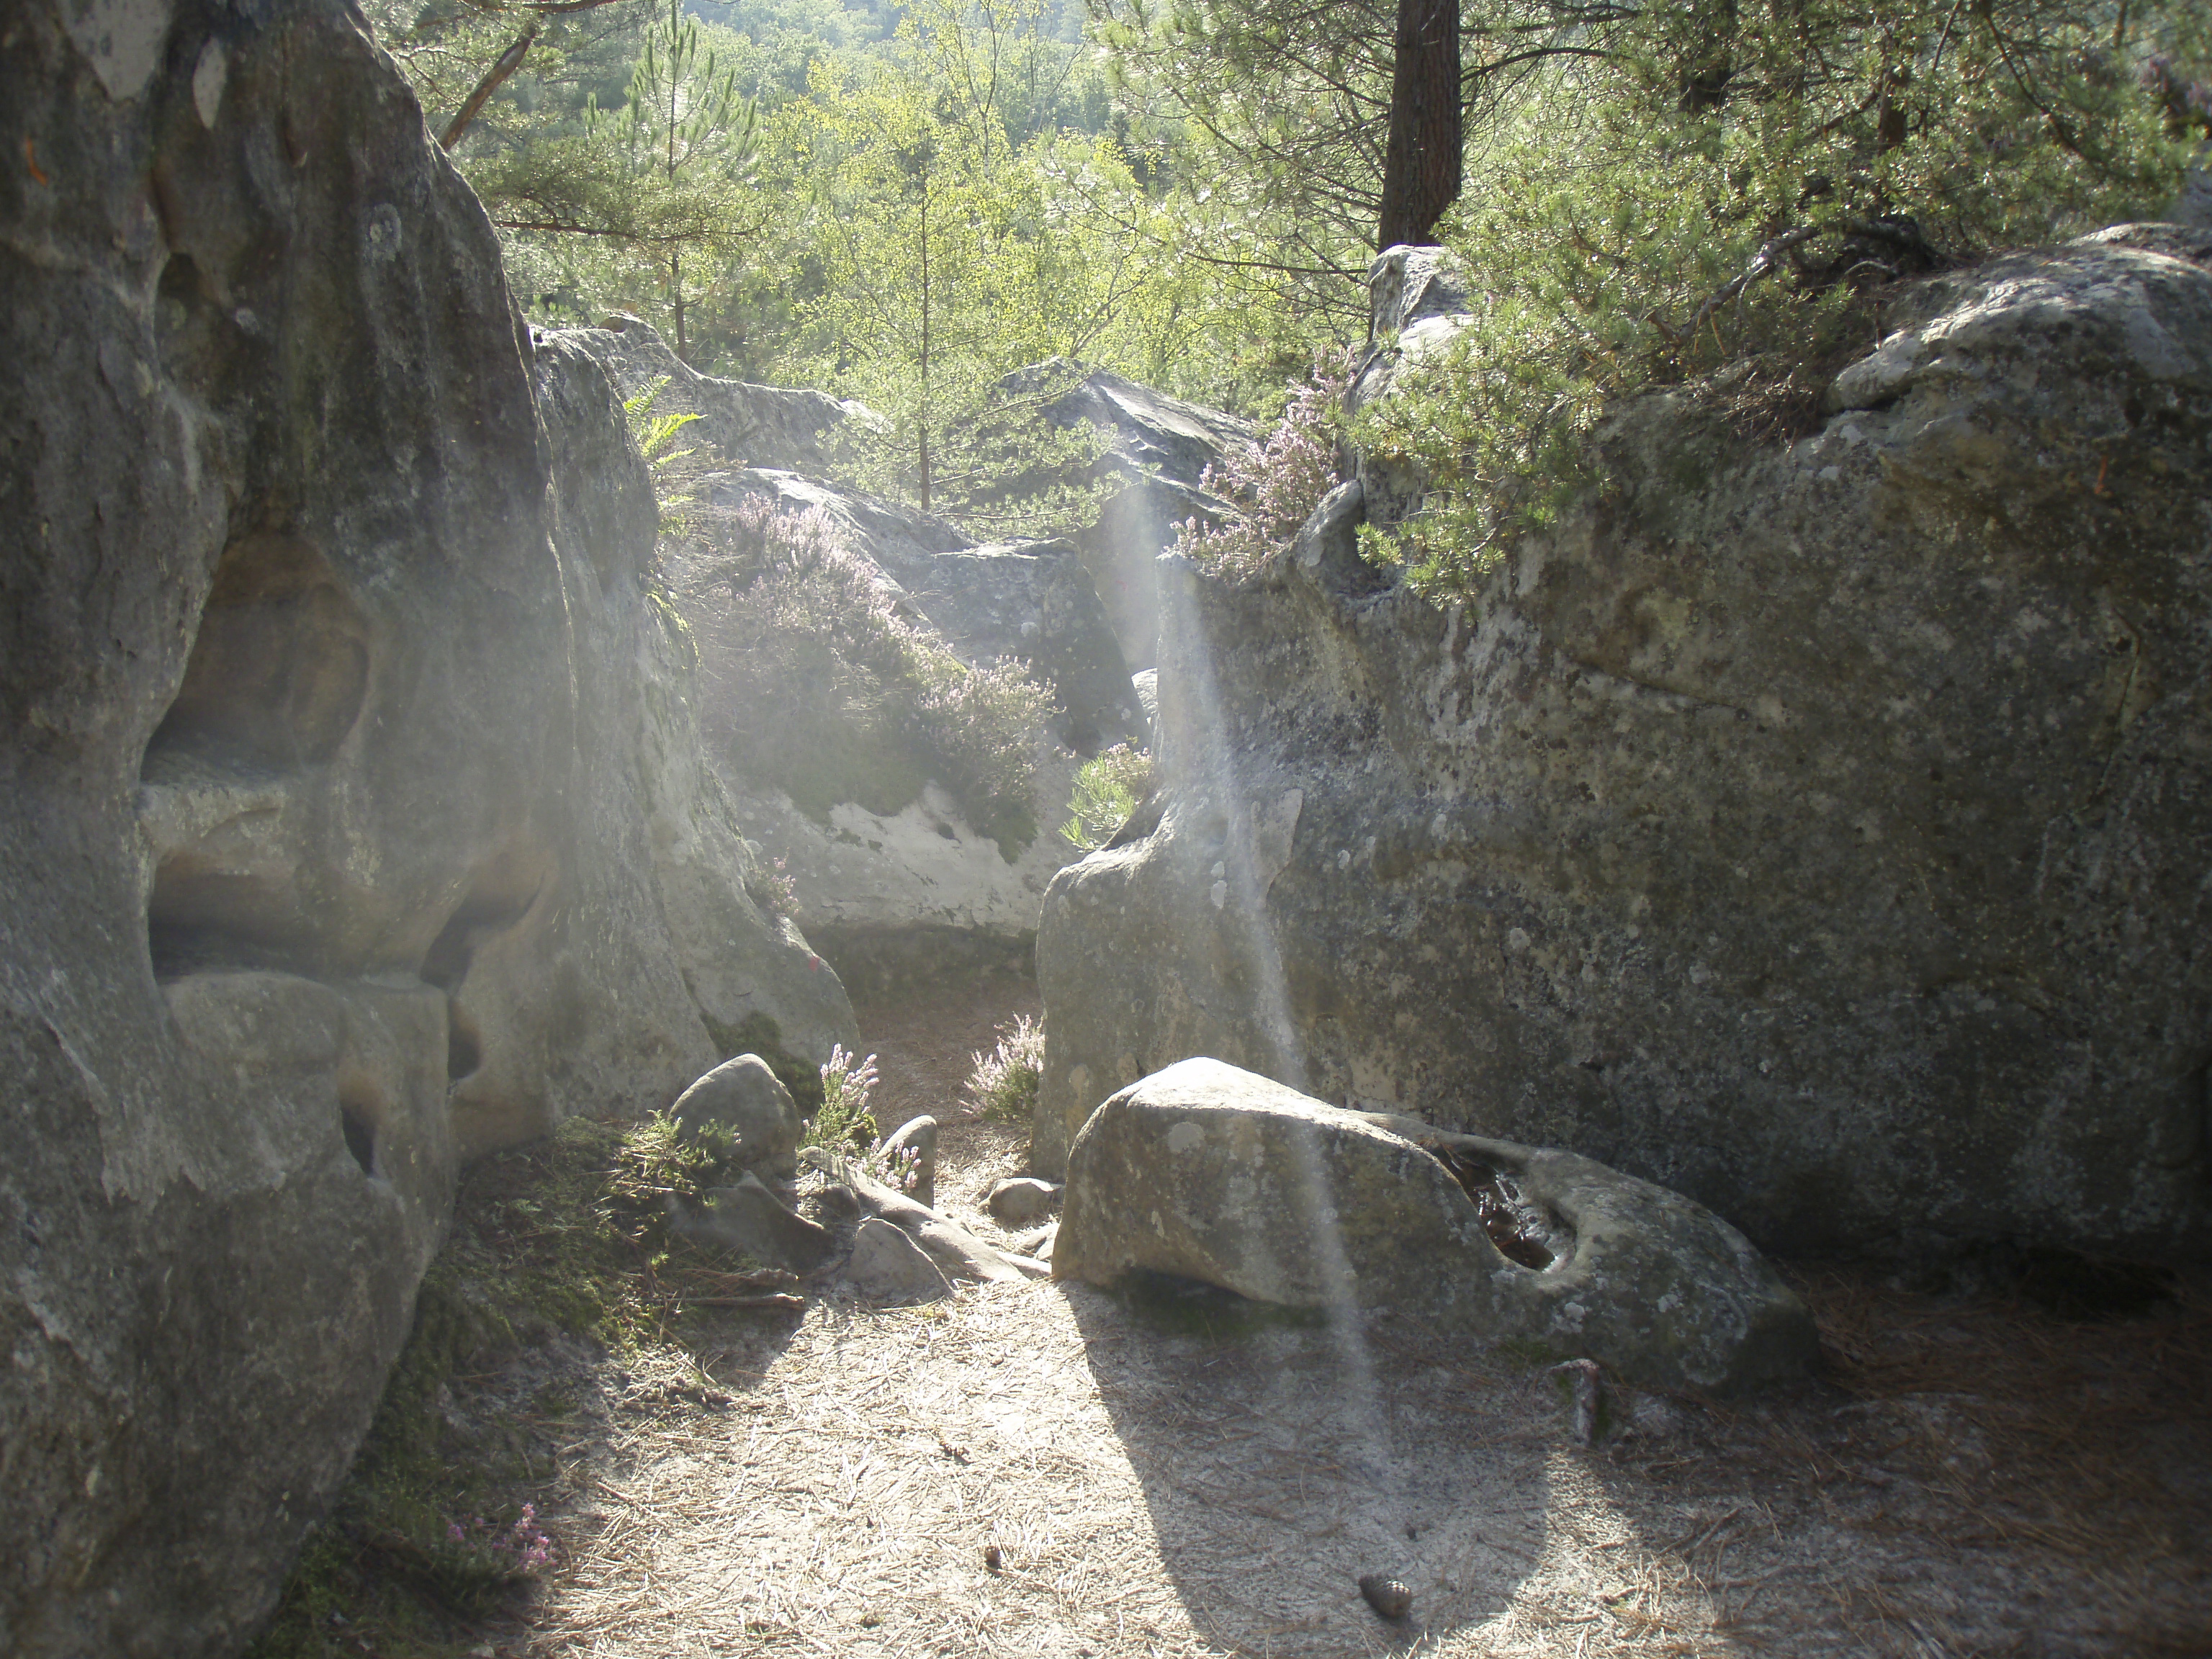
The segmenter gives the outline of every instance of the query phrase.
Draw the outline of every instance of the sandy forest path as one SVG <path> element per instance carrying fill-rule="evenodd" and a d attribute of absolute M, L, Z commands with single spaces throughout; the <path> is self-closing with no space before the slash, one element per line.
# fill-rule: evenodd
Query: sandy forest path
<path fill-rule="evenodd" d="M 1217 1302 L 1135 1306 L 1077 1285 L 973 1285 L 933 1306 L 884 1309 L 834 1289 L 779 1322 L 734 1317 L 712 1340 L 612 1372 L 605 1431 L 570 1447 L 552 1511 L 564 1558 L 526 1613 L 477 1655 L 646 1659 L 739 1653 L 873 1656 L 1446 1655 L 2156 1655 L 2212 1654 L 2212 1303 L 2201 1282 L 2136 1318 L 2069 1322 L 2014 1298 L 1930 1298 L 1838 1271 L 1798 1275 L 1821 1322 L 1832 1377 L 1730 1410 L 1623 1393 L 1601 1443 L 1583 1445 L 1555 1380 L 1385 1318 L 1357 1334 L 1250 1319 Z M 1033 992 L 1004 981 L 861 1012 L 868 1044 L 882 1056 L 884 1125 L 946 1105 L 994 1022 L 1034 1008 Z M 942 1141 L 939 1206 L 988 1231 L 979 1202 L 993 1179 L 1020 1169 L 1024 1136 L 1007 1125 L 952 1124 Z M 1413 1600 L 1401 1626 L 1378 1620 L 1355 1586 L 1369 1572 L 1403 1580 Z"/>

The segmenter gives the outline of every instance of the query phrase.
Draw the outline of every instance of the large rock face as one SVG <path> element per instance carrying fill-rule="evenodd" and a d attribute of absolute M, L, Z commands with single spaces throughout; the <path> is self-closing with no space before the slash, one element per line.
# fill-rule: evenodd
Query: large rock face
<path fill-rule="evenodd" d="M 0 96 L 17 122 L 0 191 L 6 347 L 0 366 L 0 1060 L 10 1075 L 0 1175 L 0 1329 L 11 1359 L 0 1389 L 0 1649 L 18 1656 L 219 1653 L 238 1645 L 354 1451 L 443 1227 L 459 1157 L 541 1131 L 566 1113 L 662 1105 L 723 1053 L 708 1025 L 765 1013 L 798 1048 L 853 1038 L 842 989 L 744 897 L 749 862 L 698 770 L 680 642 L 639 591 L 655 526 L 649 489 L 601 371 L 574 351 L 536 351 L 505 293 L 491 229 L 349 9 L 312 1 L 247 15 L 201 0 L 12 9 L 0 42 Z"/>
<path fill-rule="evenodd" d="M 2205 1245 L 2212 993 L 2202 948 L 2212 873 L 2212 246 L 2179 232 L 2140 228 L 1929 283 L 1897 313 L 1900 334 L 1838 382 L 1838 413 L 1802 442 L 1752 447 L 1682 393 L 1635 406 L 1603 434 L 1615 487 L 1495 569 L 1468 603 L 1440 611 L 1377 580 L 1352 553 L 1359 485 L 1331 497 L 1288 556 L 1236 592 L 1166 561 L 1160 800 L 1111 849 L 1061 873 L 1048 893 L 1038 949 L 1049 1042 L 1036 1139 L 1040 1172 L 1055 1173 L 1085 1116 L 1114 1091 L 1185 1055 L 1216 1054 L 1335 1101 L 1577 1152 L 1690 1194 L 1768 1246 L 1899 1249 L 1975 1236 L 2195 1250 Z"/>

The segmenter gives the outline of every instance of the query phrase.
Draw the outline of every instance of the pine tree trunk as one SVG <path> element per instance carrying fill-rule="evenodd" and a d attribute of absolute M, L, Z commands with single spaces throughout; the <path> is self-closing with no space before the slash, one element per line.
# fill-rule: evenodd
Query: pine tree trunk
<path fill-rule="evenodd" d="M 930 399 L 931 310 L 927 181 L 925 176 L 921 209 L 921 347 L 920 362 L 921 399 L 919 459 L 921 510 L 926 514 L 931 510 L 932 488 L 930 471 L 929 431 L 932 413 Z"/>
<path fill-rule="evenodd" d="M 1460 40 L 1457 0 L 1398 0 L 1395 58 L 1377 246 L 1428 241 L 1437 221 L 1461 191 L 1462 139 Z"/>
<path fill-rule="evenodd" d="M 673 315 L 676 336 L 676 356 L 688 366 L 690 362 L 685 329 L 685 311 L 681 281 L 680 252 L 671 254 L 672 288 Z"/>

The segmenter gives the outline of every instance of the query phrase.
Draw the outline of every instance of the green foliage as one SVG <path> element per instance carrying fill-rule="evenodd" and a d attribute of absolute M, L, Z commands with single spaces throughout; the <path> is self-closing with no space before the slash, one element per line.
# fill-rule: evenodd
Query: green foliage
<path fill-rule="evenodd" d="M 1059 832 L 1065 840 L 1088 853 L 1103 848 L 1129 819 L 1149 792 L 1152 765 L 1152 752 L 1118 744 L 1084 763 L 1076 774 L 1069 809 L 1071 816 Z"/>
<path fill-rule="evenodd" d="M 1352 436 L 1365 452 L 1424 476 L 1430 493 L 1419 514 L 1363 534 L 1364 550 L 1430 592 L 1464 591 L 1520 536 L 1553 522 L 1566 504 L 1601 483 L 1589 436 L 1608 406 L 1649 387 L 1703 380 L 1721 389 L 1753 433 L 1789 432 L 1808 417 L 1832 369 L 1879 337 L 1882 292 L 1895 281 L 2003 246 L 2033 244 L 2158 210 L 2178 183 L 2182 152 L 2136 74 L 2142 54 L 2165 40 L 2163 22 L 2118 38 L 2115 18 L 2093 20 L 2045 0 L 1968 8 L 1927 0 L 1869 15 L 1832 5 L 1713 4 L 1626 18 L 1583 39 L 1595 57 L 1553 58 L 1495 116 L 1480 165 L 1443 231 L 1471 273 L 1473 318 L 1451 349 L 1401 375 L 1401 392 L 1365 413 Z"/>
<path fill-rule="evenodd" d="M 987 1120 L 1026 1122 L 1033 1115 L 1040 1088 L 1044 1057 L 1044 1031 L 1042 1023 L 1018 1014 L 1011 1024 L 999 1027 L 992 1051 L 973 1053 L 971 1071 L 961 1091 L 977 1115 Z"/>
<path fill-rule="evenodd" d="M 869 1097 L 878 1080 L 875 1054 L 859 1060 L 835 1044 L 829 1061 L 819 1069 L 823 1103 L 806 1133 L 804 1145 L 821 1147 L 840 1155 L 865 1152 L 879 1139 L 881 1132 L 869 1106 Z"/>
<path fill-rule="evenodd" d="M 785 790 L 801 809 L 823 823 L 841 799 L 888 815 L 916 799 L 933 776 L 955 796 L 972 823 L 1012 860 L 1036 832 L 1030 804 L 1039 731 L 1051 711 L 1050 694 L 1015 660 L 967 665 L 905 618 L 874 567 L 841 548 L 833 523 L 818 509 L 786 514 L 757 496 L 738 508 L 701 515 L 696 533 L 712 548 L 700 566 L 718 592 L 701 625 L 718 629 L 738 683 L 728 687 L 737 744 L 748 773 Z"/>
<path fill-rule="evenodd" d="M 671 450 L 668 447 L 681 428 L 702 417 L 696 413 L 653 415 L 650 407 L 668 384 L 670 377 L 659 375 L 622 404 L 633 440 L 653 471 L 660 532 L 664 538 L 680 533 L 686 522 L 679 509 L 694 499 L 678 482 L 678 465 L 695 453 L 690 449 Z"/>

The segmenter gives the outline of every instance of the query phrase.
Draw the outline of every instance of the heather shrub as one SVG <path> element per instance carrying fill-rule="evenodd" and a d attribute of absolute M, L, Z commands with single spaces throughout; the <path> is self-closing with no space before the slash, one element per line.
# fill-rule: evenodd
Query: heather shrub
<path fill-rule="evenodd" d="M 953 794 L 971 822 L 1012 859 L 1036 832 L 1029 796 L 1037 763 L 1038 732 L 1053 709 L 1049 692 L 1016 659 L 966 664 L 900 613 L 898 595 L 870 562 L 840 546 L 835 525 L 818 507 L 792 514 L 759 497 L 698 517 L 693 532 L 712 550 L 697 565 L 704 622 L 717 639 L 716 688 L 738 763 L 747 774 L 785 790 L 800 809 L 824 823 L 836 801 L 853 800 L 875 813 L 891 814 L 916 799 L 933 777 Z"/>
<path fill-rule="evenodd" d="M 1233 502 L 1236 510 L 1221 524 L 1209 528 L 1194 519 L 1179 525 L 1176 550 L 1231 580 L 1250 574 L 1287 544 L 1338 479 L 1337 442 L 1343 397 L 1357 364 L 1348 348 L 1317 352 L 1310 377 L 1291 386 L 1282 417 L 1262 442 L 1245 445 L 1203 473 L 1203 485 Z"/>
<path fill-rule="evenodd" d="M 806 1130 L 804 1145 L 822 1147 L 841 1156 L 865 1152 L 879 1139 L 879 1130 L 870 1105 L 870 1095 L 878 1080 L 874 1054 L 860 1060 L 834 1044 L 830 1060 L 819 1068 L 823 1103 Z"/>
<path fill-rule="evenodd" d="M 1037 1097 L 1044 1059 L 1044 1031 L 1042 1024 L 1019 1014 L 1011 1024 L 1000 1027 L 993 1050 L 972 1054 L 972 1069 L 962 1093 L 979 1117 L 1005 1121 L 1022 1121 L 1031 1115 Z"/>

